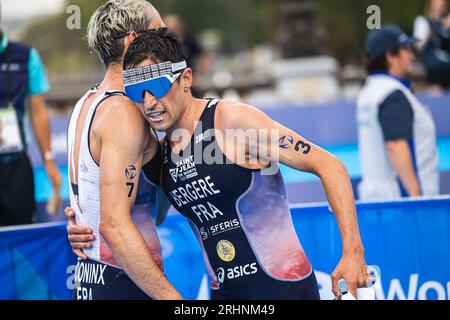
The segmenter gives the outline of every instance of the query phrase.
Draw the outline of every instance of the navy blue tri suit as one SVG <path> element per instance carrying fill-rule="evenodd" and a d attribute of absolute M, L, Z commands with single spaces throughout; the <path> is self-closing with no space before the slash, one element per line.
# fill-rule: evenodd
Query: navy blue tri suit
<path fill-rule="evenodd" d="M 175 156 L 168 140 L 164 141 L 162 180 L 164 191 L 176 209 L 187 218 L 202 248 L 207 269 L 212 279 L 211 294 L 213 300 L 278 300 L 320 300 L 316 279 L 311 265 L 297 237 L 290 212 L 283 179 L 280 171 L 274 175 L 262 175 L 261 170 L 251 170 L 239 166 L 226 159 L 214 137 L 214 116 L 219 100 L 209 100 L 201 117 L 202 129 L 198 126 L 189 144 L 183 152 Z M 222 164 L 194 160 L 196 149 L 212 155 L 216 159 L 222 160 Z"/>

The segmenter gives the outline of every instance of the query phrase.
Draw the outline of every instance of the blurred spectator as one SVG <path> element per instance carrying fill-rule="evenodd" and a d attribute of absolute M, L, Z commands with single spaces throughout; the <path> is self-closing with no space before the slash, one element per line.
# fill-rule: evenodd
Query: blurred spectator
<path fill-rule="evenodd" d="M 439 176 L 435 126 L 429 111 L 424 107 L 410 90 L 410 84 L 405 80 L 410 76 L 414 57 L 413 48 L 417 40 L 407 35 L 396 26 L 385 26 L 379 30 L 372 31 L 367 37 L 365 47 L 367 71 L 370 73 L 358 98 L 357 106 L 358 137 L 363 179 L 359 186 L 359 195 L 362 200 L 389 200 L 408 196 L 435 195 L 439 194 Z"/>
<path fill-rule="evenodd" d="M 187 63 L 190 68 L 193 69 L 195 75 L 193 87 L 193 95 L 201 98 L 202 94 L 199 89 L 199 84 L 201 84 L 202 80 L 208 72 L 212 59 L 212 53 L 205 51 L 195 38 L 190 36 L 190 34 L 186 31 L 184 23 L 178 15 L 171 14 L 164 17 L 163 20 L 166 26 L 173 31 L 177 33 L 183 43 L 184 50 L 187 56 Z"/>
<path fill-rule="evenodd" d="M 427 71 L 427 80 L 429 84 L 440 90 L 450 88 L 450 17 L 446 0 L 426 0 L 425 15 L 417 17 L 414 24 L 414 35 L 419 41 L 417 46 L 421 53 L 423 62 Z"/>
<path fill-rule="evenodd" d="M 34 181 L 32 168 L 27 153 L 27 146 L 28 140 L 26 128 L 27 114 L 29 114 L 31 124 L 45 162 L 45 167 L 54 189 L 54 196 L 47 208 L 50 213 L 56 213 L 60 203 L 59 193 L 61 182 L 61 177 L 51 151 L 49 116 L 45 103 L 44 94 L 49 90 L 49 86 L 43 65 L 37 51 L 22 44 L 8 41 L 7 33 L 0 29 L 0 158 L 0 226 L 26 224 L 31 223 L 35 208 Z"/>

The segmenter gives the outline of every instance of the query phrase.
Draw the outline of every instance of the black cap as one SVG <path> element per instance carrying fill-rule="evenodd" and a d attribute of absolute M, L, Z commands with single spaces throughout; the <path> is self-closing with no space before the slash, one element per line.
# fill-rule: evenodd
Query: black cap
<path fill-rule="evenodd" d="M 394 25 L 386 25 L 379 29 L 374 30 L 367 35 L 365 43 L 365 53 L 370 57 L 375 57 L 380 56 L 384 54 L 388 51 L 393 49 L 405 47 L 411 47 L 419 41 L 416 38 L 409 36 L 403 31 L 398 27 Z"/>

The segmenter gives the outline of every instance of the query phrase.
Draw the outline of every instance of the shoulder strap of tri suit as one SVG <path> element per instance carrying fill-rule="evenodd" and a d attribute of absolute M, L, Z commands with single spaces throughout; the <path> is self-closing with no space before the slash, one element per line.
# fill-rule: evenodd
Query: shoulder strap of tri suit
<path fill-rule="evenodd" d="M 97 105 L 100 105 L 103 101 L 112 96 L 126 96 L 126 93 L 123 92 L 118 90 L 113 90 L 111 91 L 107 91 L 105 92 L 105 96 L 103 100 Z"/>
<path fill-rule="evenodd" d="M 159 141 L 158 141 L 156 153 L 150 161 L 142 167 L 142 170 L 147 179 L 151 182 L 156 185 L 160 185 L 162 183 L 161 180 L 162 161 L 163 155 L 163 149 L 160 145 Z M 153 128 L 152 129 L 154 132 Z"/>
<path fill-rule="evenodd" d="M 116 96 L 126 96 L 126 94 L 120 91 L 116 90 L 112 91 L 106 91 L 103 98 L 98 102 L 94 108 L 91 118 L 89 120 L 89 125 L 87 138 L 88 140 L 88 149 L 91 154 L 92 160 L 94 160 L 94 162 L 96 162 L 93 157 L 91 152 L 90 145 L 90 141 L 89 136 L 90 138 L 90 133 L 94 117 L 99 106 L 106 100 L 111 97 Z M 78 196 L 78 186 L 75 182 L 74 184 L 71 180 L 71 184 L 72 190 L 74 195 Z M 74 172 L 76 169 L 74 166 L 73 168 Z M 91 90 L 94 89 L 93 87 Z M 98 162 L 97 165 L 99 165 Z"/>
<path fill-rule="evenodd" d="M 97 163 L 92 155 L 90 145 L 90 141 L 89 136 L 90 138 L 90 133 L 94 118 L 99 106 L 106 100 L 109 98 L 116 96 L 127 96 L 124 92 L 116 90 L 112 91 L 106 91 L 103 98 L 100 100 L 94 108 L 92 115 L 89 121 L 90 121 L 88 131 L 87 133 L 88 147 L 89 152 L 91 155 L 92 160 L 99 166 L 99 164 Z"/>
<path fill-rule="evenodd" d="M 69 118 L 70 120 L 69 125 L 67 129 L 67 138 L 68 152 L 70 156 L 70 164 L 72 175 L 69 175 L 69 179 L 72 184 L 71 176 L 75 177 L 76 175 L 74 148 L 76 136 L 76 132 L 70 132 L 70 126 L 76 128 L 77 121 L 82 108 L 90 94 L 95 92 L 99 87 L 96 85 L 88 90 L 82 98 L 78 102 L 72 110 Z M 73 120 L 73 125 L 72 123 Z"/>
<path fill-rule="evenodd" d="M 204 131 L 215 128 L 214 127 L 214 120 L 216 107 L 219 103 L 222 100 L 218 99 L 207 99 L 209 100 L 202 115 L 200 119 L 202 123 L 202 130 Z"/>
<path fill-rule="evenodd" d="M 207 98 L 208 102 L 206 106 L 206 109 L 208 109 L 212 107 L 215 107 L 220 101 L 220 99 L 212 98 Z"/>

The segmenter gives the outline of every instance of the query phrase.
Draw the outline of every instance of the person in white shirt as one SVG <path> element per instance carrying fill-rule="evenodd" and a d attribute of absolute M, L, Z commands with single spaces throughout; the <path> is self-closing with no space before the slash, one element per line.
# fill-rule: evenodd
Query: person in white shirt
<path fill-rule="evenodd" d="M 359 147 L 362 170 L 362 182 L 358 185 L 360 200 L 376 200 L 387 201 L 403 197 L 430 196 L 439 194 L 439 176 L 435 126 L 432 118 L 427 108 L 423 106 L 410 89 L 410 84 L 406 81 L 412 69 L 412 63 L 414 59 L 413 46 L 417 43 L 417 39 L 408 36 L 396 26 L 389 25 L 373 31 L 367 37 L 365 46 L 366 60 L 366 68 L 370 75 L 367 79 L 359 95 L 357 102 L 357 115 Z"/>

